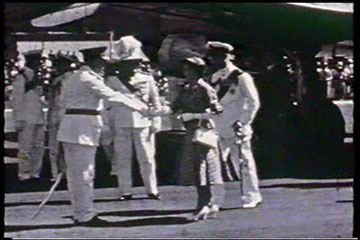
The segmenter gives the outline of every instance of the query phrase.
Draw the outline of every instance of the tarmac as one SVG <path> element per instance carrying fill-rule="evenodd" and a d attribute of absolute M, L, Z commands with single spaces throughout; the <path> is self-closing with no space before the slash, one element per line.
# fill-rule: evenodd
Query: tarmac
<path fill-rule="evenodd" d="M 143 186 L 133 188 L 134 200 L 122 201 L 117 200 L 117 193 L 115 188 L 107 188 L 95 189 L 95 203 L 100 218 L 109 222 L 109 227 L 79 227 L 73 225 L 72 217 L 72 210 L 67 191 L 56 191 L 50 200 L 35 219 L 30 218 L 46 195 L 46 192 L 34 192 L 5 194 L 5 233 L 4 237 L 19 238 L 136 238 L 142 239 L 147 238 L 235 238 L 351 238 L 353 231 L 353 179 L 307 180 L 287 179 L 260 180 L 260 186 L 264 202 L 254 209 L 242 209 L 240 198 L 240 182 L 229 182 L 225 183 L 226 193 L 225 202 L 217 218 L 196 222 L 189 221 L 195 208 L 196 200 L 196 192 L 194 187 L 170 186 L 163 186 L 159 187 L 162 197 L 161 201 L 147 199 Z"/>

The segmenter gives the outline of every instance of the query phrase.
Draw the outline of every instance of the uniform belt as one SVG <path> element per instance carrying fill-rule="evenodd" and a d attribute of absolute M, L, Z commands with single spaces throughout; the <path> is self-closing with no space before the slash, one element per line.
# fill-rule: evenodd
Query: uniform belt
<path fill-rule="evenodd" d="M 69 114 L 70 115 L 74 114 L 79 115 L 99 115 L 100 113 L 99 111 L 90 109 L 66 109 L 66 110 L 65 114 Z"/>

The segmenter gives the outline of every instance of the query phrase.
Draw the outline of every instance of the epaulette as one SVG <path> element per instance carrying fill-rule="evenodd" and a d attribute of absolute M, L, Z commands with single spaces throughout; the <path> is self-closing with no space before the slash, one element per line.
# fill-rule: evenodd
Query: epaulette
<path fill-rule="evenodd" d="M 182 87 L 186 85 L 187 84 L 189 83 L 184 80 L 179 80 L 181 81 L 177 81 L 177 85 L 179 86 L 183 86 Z"/>
<path fill-rule="evenodd" d="M 147 75 L 151 75 L 153 74 L 149 71 L 145 71 L 147 70 L 136 68 L 138 69 L 134 69 L 134 73 L 139 73 Z"/>
<path fill-rule="evenodd" d="M 102 78 L 100 75 L 93 71 L 87 71 L 89 74 L 95 77 L 99 80 L 103 80 L 103 76 Z"/>
<path fill-rule="evenodd" d="M 223 82 L 223 84 L 228 84 L 237 83 L 237 80 L 240 75 L 241 77 L 241 75 L 246 72 L 241 71 L 243 70 L 238 69 L 234 69 Z"/>
<path fill-rule="evenodd" d="M 229 78 L 234 78 L 239 76 L 243 74 L 244 72 L 245 74 L 245 72 L 239 69 L 235 69 L 230 73 Z"/>

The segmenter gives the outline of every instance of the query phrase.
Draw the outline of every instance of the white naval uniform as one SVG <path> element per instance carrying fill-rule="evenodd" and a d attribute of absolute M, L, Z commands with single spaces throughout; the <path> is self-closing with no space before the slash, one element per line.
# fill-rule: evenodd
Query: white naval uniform
<path fill-rule="evenodd" d="M 148 194 L 158 194 L 155 157 L 155 134 L 161 126 L 153 127 L 160 122 L 160 117 L 150 118 L 128 108 L 113 106 L 110 111 L 110 115 L 113 122 L 115 132 L 114 135 L 114 163 L 112 171 L 117 175 L 118 179 L 119 195 L 127 194 L 131 194 L 132 182 L 132 173 L 131 168 L 132 164 L 132 152 L 134 146 L 136 154 L 145 188 Z M 107 79 L 107 84 L 113 89 L 121 92 L 130 98 L 135 100 L 153 104 L 155 108 L 160 105 L 158 92 L 151 74 L 142 72 L 137 72 L 133 78 L 141 78 L 141 81 L 146 81 L 144 88 L 144 93 L 142 97 L 130 92 L 125 85 L 121 83 L 117 77 L 112 76 Z"/>
<path fill-rule="evenodd" d="M 96 147 L 98 146 L 100 134 L 102 126 L 102 120 L 100 115 L 65 114 L 59 128 L 57 139 L 63 143 L 67 168 L 67 181 L 73 207 L 74 207 L 74 219 L 80 222 L 85 222 L 90 220 L 97 214 L 92 200 L 93 194 L 93 180 L 95 176 L 95 159 Z M 101 110 L 103 106 L 101 98 L 104 98 L 112 104 L 119 105 L 125 104 L 129 107 L 142 111 L 146 111 L 148 107 L 144 104 L 134 103 L 122 94 L 114 91 L 105 85 L 102 78 L 94 72 L 87 66 L 83 66 L 78 70 L 74 71 L 72 75 L 66 80 L 62 86 L 62 90 L 64 94 L 64 102 L 66 109 L 72 109 Z"/>
<path fill-rule="evenodd" d="M 251 147 L 252 129 L 251 124 L 260 106 L 260 102 L 257 90 L 255 86 L 252 77 L 247 73 L 245 72 L 237 77 L 237 84 L 232 84 L 220 101 L 220 103 L 224 109 L 223 113 L 213 116 L 215 122 L 220 136 L 220 144 L 223 155 L 223 159 L 226 159 L 231 152 L 231 159 L 239 178 L 240 176 L 239 147 L 235 144 L 236 138 L 232 125 L 239 120 L 244 124 L 244 140 L 241 145 L 241 158 L 243 161 L 242 179 L 243 185 L 243 190 L 244 194 L 243 199 L 246 202 L 262 199 L 258 184 L 258 179 L 256 167 Z M 216 72 L 212 75 L 212 82 L 220 79 L 225 80 L 237 67 L 228 60 L 226 67 Z"/>

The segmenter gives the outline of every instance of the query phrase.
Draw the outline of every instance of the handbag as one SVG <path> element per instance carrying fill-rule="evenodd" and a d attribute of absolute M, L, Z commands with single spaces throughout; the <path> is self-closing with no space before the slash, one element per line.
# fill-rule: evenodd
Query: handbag
<path fill-rule="evenodd" d="M 213 125 L 209 128 L 210 127 L 205 127 L 201 125 L 202 121 L 200 118 L 199 122 L 198 127 L 195 131 L 194 136 L 192 140 L 193 143 L 197 144 L 210 148 L 216 148 L 218 145 L 218 136 L 214 128 L 214 122 L 213 124 L 212 120 L 209 120 L 210 125 Z"/>

